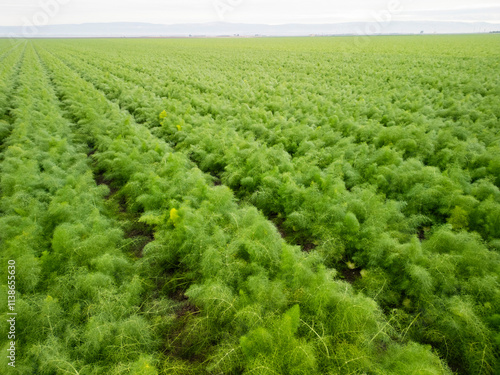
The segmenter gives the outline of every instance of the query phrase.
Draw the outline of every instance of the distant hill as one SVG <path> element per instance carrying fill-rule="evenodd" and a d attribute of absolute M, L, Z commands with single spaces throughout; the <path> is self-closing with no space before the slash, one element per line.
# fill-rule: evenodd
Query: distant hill
<path fill-rule="evenodd" d="M 292 36 L 325 35 L 394 34 L 418 34 L 422 32 L 426 34 L 471 33 L 482 33 L 500 30 L 500 24 L 496 24 L 481 22 L 474 23 L 456 22 L 402 22 L 396 21 L 382 24 L 361 22 L 352 23 L 316 24 L 288 24 L 278 25 L 218 23 L 186 24 L 168 25 L 141 23 L 95 23 L 42 26 L 38 27 L 0 26 L 0 37 L 90 37 L 178 37 L 201 36 Z"/>

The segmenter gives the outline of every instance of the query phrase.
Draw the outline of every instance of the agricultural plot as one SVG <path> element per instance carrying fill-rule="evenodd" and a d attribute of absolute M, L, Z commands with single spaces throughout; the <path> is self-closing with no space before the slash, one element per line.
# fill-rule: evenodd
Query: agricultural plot
<path fill-rule="evenodd" d="M 2 373 L 53 374 L 498 374 L 500 370 L 500 41 L 499 35 L 419 37 L 153 40 L 35 40 L 14 45 L 0 40 L 0 111 L 2 306 L 2 348 L 7 353 L 15 340 L 15 358 L 1 357 Z M 12 310 L 16 312 L 14 339 L 7 338 Z M 15 309 L 6 298 L 15 290 Z M 15 279 L 8 269 L 9 262 L 15 261 Z"/>

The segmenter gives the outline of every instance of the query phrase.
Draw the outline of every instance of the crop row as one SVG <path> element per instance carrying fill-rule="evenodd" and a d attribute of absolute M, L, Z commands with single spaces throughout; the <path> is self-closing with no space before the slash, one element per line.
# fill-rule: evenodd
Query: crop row
<path fill-rule="evenodd" d="M 198 367 L 219 373 L 256 372 L 263 373 L 315 373 L 368 371 L 387 374 L 404 372 L 412 368 L 421 368 L 437 374 L 447 372 L 439 360 L 427 349 L 415 343 L 397 344 L 394 339 L 403 339 L 382 316 L 375 303 L 369 298 L 354 294 L 348 284 L 333 280 L 333 273 L 322 266 L 320 258 L 302 253 L 298 248 L 285 244 L 275 227 L 252 206 L 237 206 L 233 193 L 226 186 L 213 186 L 210 176 L 205 175 L 182 153 L 177 152 L 109 100 L 93 86 L 46 51 L 38 49 L 66 110 L 94 150 L 92 157 L 98 169 L 115 185 L 128 210 L 142 214 L 141 219 L 155 226 L 155 240 L 146 246 L 139 263 L 143 278 L 148 280 L 145 307 L 156 328 L 155 336 L 165 337 L 163 344 L 167 356 L 161 358 L 160 371 L 167 373 L 189 373 Z M 189 301 L 182 312 L 173 310 L 171 299 L 187 296 Z M 178 319 L 184 319 L 184 324 L 179 328 Z"/>
<path fill-rule="evenodd" d="M 332 125 L 346 137 L 378 146 L 392 146 L 406 158 L 415 157 L 427 165 L 437 166 L 445 170 L 450 162 L 475 170 L 479 169 L 471 161 L 476 157 L 485 157 L 486 151 L 482 147 L 495 140 L 494 126 L 500 115 L 497 110 L 498 85 L 486 78 L 496 70 L 498 64 L 494 58 L 478 60 L 433 57 L 411 64 L 409 55 L 331 55 L 325 53 L 312 56 L 318 59 L 306 58 L 304 54 L 290 53 L 279 57 L 260 54 L 251 61 L 244 52 L 241 58 L 216 52 L 221 61 L 214 65 L 214 53 L 204 52 L 203 60 L 197 66 L 193 66 L 193 55 L 177 49 L 175 54 L 167 54 L 161 50 L 146 54 L 128 56 L 126 67 L 133 69 L 132 80 L 146 88 L 153 88 L 157 94 L 183 102 L 176 112 L 186 110 L 186 101 L 199 113 L 204 113 L 222 122 L 229 122 L 238 130 L 250 131 L 256 137 L 272 144 L 282 143 L 293 156 L 302 142 L 318 138 L 324 125 Z M 108 53 L 104 56 L 95 49 L 78 49 L 82 57 L 95 55 L 100 63 L 105 59 L 119 65 L 121 56 Z M 377 69 L 379 65 L 386 66 L 384 70 Z M 320 131 L 314 132 L 308 131 L 311 127 Z M 381 85 L 390 87 L 380 90 Z"/>
<path fill-rule="evenodd" d="M 31 374 L 77 373 L 84 374 L 102 373 L 106 367 L 117 373 L 129 373 L 146 374 L 154 342 L 147 320 L 138 314 L 142 286 L 139 278 L 135 276 L 133 263 L 122 251 L 129 245 L 118 223 L 110 217 L 104 198 L 110 190 L 105 186 L 97 186 L 85 150 L 73 133 L 74 125 L 63 118 L 59 102 L 32 46 L 29 43 L 15 78 L 17 85 L 12 97 L 10 116 L 13 122 L 10 134 L 6 137 L 1 166 L 0 238 L 2 249 L 2 264 L 6 265 L 8 260 L 15 261 L 16 358 L 15 369 L 18 373 Z M 6 304 L 2 304 L 2 332 L 6 332 Z M 2 356 L 0 367 L 5 374 L 9 369 L 7 356 Z M 2 267 L 2 279 L 7 280 L 6 267 Z M 8 349 L 11 344 L 2 342 L 2 349 Z M 8 294 L 2 286 L 2 295 Z"/>
<path fill-rule="evenodd" d="M 0 66 L 0 143 L 3 143 L 4 138 L 7 137 L 11 130 L 11 128 L 8 117 L 9 105 L 10 100 L 14 87 L 14 83 L 17 78 L 17 75 L 22 57 L 23 51 L 23 47 L 19 46 L 17 48 L 4 53 L 0 58 L 1 65 Z"/>
<path fill-rule="evenodd" d="M 464 160 L 469 160 L 475 171 L 482 171 L 483 176 L 475 175 L 448 160 L 444 173 L 413 158 L 407 159 L 399 151 L 379 142 L 358 144 L 329 127 L 320 130 L 308 126 L 308 133 L 315 134 L 307 140 L 299 142 L 300 154 L 292 159 L 293 167 L 289 164 L 290 158 L 282 148 L 304 128 L 300 124 L 293 128 L 288 140 L 277 144 L 254 142 L 248 134 L 249 129 L 238 129 L 221 119 L 214 120 L 209 117 L 188 114 L 188 118 L 182 118 L 182 105 L 171 99 L 161 99 L 162 82 L 151 78 L 149 83 L 142 77 L 137 78 L 125 69 L 112 64 L 106 67 L 133 83 L 125 83 L 110 77 L 99 77 L 99 65 L 107 66 L 98 59 L 94 61 L 96 68 L 84 71 L 94 82 L 133 113 L 140 120 L 152 125 L 158 122 L 157 112 L 168 106 L 163 124 L 168 126 L 164 133 L 181 148 L 186 149 L 204 170 L 216 175 L 222 175 L 224 183 L 249 197 L 260 208 L 284 215 L 286 208 L 275 198 L 278 193 L 266 185 L 262 190 L 261 170 L 271 169 L 260 160 L 248 163 L 248 155 L 260 154 L 262 159 L 273 160 L 281 175 L 292 168 L 292 174 L 299 184 L 322 183 L 322 174 L 331 174 L 332 165 L 336 166 L 336 177 L 341 177 L 348 189 L 361 185 L 369 185 L 388 198 L 409 203 L 402 211 L 408 216 L 424 214 L 439 223 L 451 218 L 456 207 L 464 213 L 469 229 L 481 233 L 486 240 L 498 239 L 497 222 L 500 208 L 498 190 L 494 185 L 497 165 L 498 137 L 493 134 L 489 136 L 491 147 L 487 147 L 476 138 L 466 137 L 466 141 L 454 143 L 450 134 L 443 130 L 438 133 L 438 143 L 450 141 L 453 145 L 446 152 L 458 155 Z M 407 140 L 418 148 L 432 153 L 434 145 L 416 137 L 422 130 L 418 125 L 408 126 L 398 126 L 390 137 L 395 142 L 404 133 L 413 134 L 413 138 Z M 140 81 L 147 86 L 148 90 L 136 86 Z M 465 124 L 454 126 L 465 130 Z M 190 132 L 190 127 L 196 127 L 197 132 Z"/>
<path fill-rule="evenodd" d="M 445 173 L 414 160 L 404 160 L 398 152 L 387 147 L 375 148 L 370 145 L 360 145 L 340 139 L 338 133 L 321 133 L 304 153 L 310 159 L 290 158 L 282 148 L 256 141 L 235 131 L 223 121 L 211 121 L 202 115 L 192 121 L 178 123 L 177 112 L 170 113 L 174 100 L 160 98 L 161 83 L 152 78 L 144 83 L 152 93 L 132 83 L 138 80 L 131 71 L 112 64 L 101 64 L 115 73 L 124 77 L 126 81 L 92 67 L 101 65 L 99 58 L 88 65 L 59 51 L 58 55 L 109 96 L 147 124 L 156 124 L 161 107 L 169 109 L 163 119 L 163 128 L 154 133 L 173 142 L 178 150 L 197 161 L 204 170 L 221 173 L 222 181 L 268 214 L 278 213 L 285 220 L 286 229 L 319 243 L 319 251 L 331 266 L 345 255 L 364 268 L 356 286 L 373 296 L 385 307 L 398 306 L 396 321 L 404 327 L 413 322 L 411 332 L 418 341 L 432 344 L 447 353 L 449 362 L 473 370 L 485 353 L 489 353 L 484 372 L 493 363 L 495 324 L 488 326 L 498 303 L 498 289 L 494 276 L 498 270 L 495 254 L 487 250 L 475 236 L 466 233 L 456 234 L 445 228 L 437 228 L 422 245 L 408 235 L 426 220 L 415 215 L 438 213 L 441 220 L 447 217 L 458 231 L 469 225 L 491 240 L 497 238 L 498 189 L 485 179 L 472 186 L 460 168 L 454 173 Z M 381 191 L 390 195 L 390 190 L 374 191 L 370 183 L 371 175 L 388 174 L 387 167 L 392 167 L 389 187 L 400 184 L 400 194 L 393 197 L 414 205 L 405 219 L 400 212 L 400 202 L 385 202 Z M 332 149 L 344 146 L 343 150 L 328 150 L 329 157 L 335 161 L 347 156 L 344 165 L 334 162 L 324 170 L 311 168 L 315 163 L 310 154 L 328 134 L 335 139 Z M 470 310 L 470 318 L 475 322 L 466 339 L 461 335 L 462 318 L 457 318 L 452 328 L 444 320 L 456 310 Z M 368 183 L 349 191 L 346 187 L 345 168 L 350 168 Z M 490 293 L 479 292 L 477 280 L 483 285 L 489 285 Z M 210 162 L 219 164 L 217 168 L 210 168 Z M 455 342 L 452 350 L 448 349 L 451 341 Z M 151 224 L 158 219 L 149 217 Z"/>

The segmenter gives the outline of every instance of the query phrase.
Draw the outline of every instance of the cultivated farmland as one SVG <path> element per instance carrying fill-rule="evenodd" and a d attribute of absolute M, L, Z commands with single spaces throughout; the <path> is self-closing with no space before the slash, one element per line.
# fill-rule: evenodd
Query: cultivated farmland
<path fill-rule="evenodd" d="M 15 369 L 7 355 L 0 356 L 1 374 L 380 374 L 500 374 L 500 35 L 469 36 L 400 36 L 361 38 L 129 39 L 0 41 L 0 133 L 1 349 L 6 354 L 15 340 Z M 11 313 L 15 311 L 15 338 L 7 338 L 10 326 Z M 7 266 L 15 261 L 15 274 Z"/>

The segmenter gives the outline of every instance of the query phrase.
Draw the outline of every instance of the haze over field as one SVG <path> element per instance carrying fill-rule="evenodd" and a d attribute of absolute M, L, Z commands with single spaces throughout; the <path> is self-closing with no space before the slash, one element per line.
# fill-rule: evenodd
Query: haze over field
<path fill-rule="evenodd" d="M 28 0 L 21 0 L 13 4 L 0 4 L 0 36 L 44 37 L 57 36 L 117 36 L 122 37 L 153 36 L 178 36 L 201 35 L 214 36 L 230 34 L 283 36 L 319 34 L 381 34 L 436 33 L 480 33 L 500 30 L 500 6 L 497 1 L 479 1 L 471 5 L 470 1 L 447 1 L 378 0 L 374 1 L 359 0 L 348 2 L 316 0 L 307 2 L 296 0 L 291 1 L 208 0 L 170 1 L 150 0 L 140 1 L 128 0 L 120 3 L 119 8 L 112 0 L 42 0 L 35 2 Z"/>
<path fill-rule="evenodd" d="M 153 37 L 224 36 L 294 36 L 317 35 L 366 35 L 389 34 L 417 34 L 421 33 L 430 34 L 477 33 L 482 33 L 500 30 L 500 24 L 493 24 L 482 22 L 469 23 L 461 22 L 435 22 L 431 21 L 421 22 L 414 21 L 408 22 L 395 21 L 382 23 L 372 22 L 358 22 L 327 24 L 291 24 L 277 25 L 255 24 L 237 24 L 220 22 L 199 24 L 188 24 L 168 25 L 141 23 L 107 23 L 72 25 L 64 25 L 12 27 L 0 27 L 0 37 L 18 36 L 29 37 Z"/>

